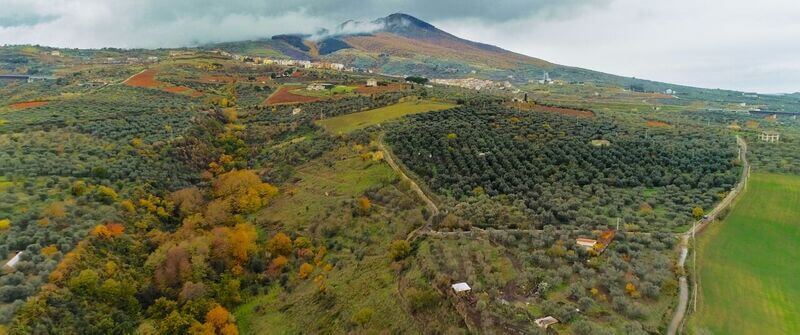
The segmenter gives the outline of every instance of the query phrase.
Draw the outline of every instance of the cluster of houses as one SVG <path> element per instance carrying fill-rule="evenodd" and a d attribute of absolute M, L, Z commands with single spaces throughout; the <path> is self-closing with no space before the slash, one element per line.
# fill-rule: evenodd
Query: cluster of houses
<path fill-rule="evenodd" d="M 328 83 L 313 82 L 306 87 L 306 90 L 311 91 L 321 91 L 326 90 L 333 89 L 336 85 Z M 375 87 L 379 85 L 377 79 L 370 78 L 366 80 L 365 87 Z"/>
<path fill-rule="evenodd" d="M 38 81 L 55 80 L 56 78 L 52 76 L 34 75 L 9 74 L 0 74 L 0 80 L 11 81 L 25 81 L 28 83 L 36 82 Z"/>
<path fill-rule="evenodd" d="M 462 79 L 432 79 L 431 82 L 449 86 L 454 86 L 476 90 L 488 90 L 492 89 L 505 90 L 509 90 L 513 89 L 513 85 L 507 81 L 500 82 L 496 81 L 473 78 L 466 78 Z"/>
<path fill-rule="evenodd" d="M 262 57 L 254 57 L 226 52 L 228 51 L 215 50 L 214 52 L 226 57 L 229 57 L 235 60 L 249 63 L 269 65 L 294 66 L 301 68 L 328 69 L 329 70 L 354 72 L 358 71 L 353 67 L 346 67 L 344 64 L 340 63 L 291 59 L 277 59 Z"/>
<path fill-rule="evenodd" d="M 127 64 L 140 64 L 155 63 L 159 61 L 159 57 L 155 56 L 148 56 L 146 57 L 106 57 L 88 59 L 90 58 L 86 57 L 83 61 L 84 64 L 112 64 L 116 65 Z"/>

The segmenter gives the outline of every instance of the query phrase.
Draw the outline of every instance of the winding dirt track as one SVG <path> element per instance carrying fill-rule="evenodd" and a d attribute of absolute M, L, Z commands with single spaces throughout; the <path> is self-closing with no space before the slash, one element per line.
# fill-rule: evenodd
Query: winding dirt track
<path fill-rule="evenodd" d="M 678 262 L 678 267 L 684 270 L 684 264 L 689 252 L 689 240 L 692 236 L 702 232 L 705 227 L 714 220 L 721 211 L 729 206 L 733 201 L 744 189 L 750 173 L 750 167 L 746 157 L 747 149 L 747 144 L 742 137 L 737 135 L 736 139 L 739 146 L 739 157 L 743 165 L 742 174 L 739 182 L 736 186 L 712 211 L 708 213 L 708 218 L 700 221 L 686 232 L 680 236 L 681 242 L 680 254 Z M 685 274 L 679 278 L 679 301 L 672 319 L 667 330 L 667 335 L 675 335 L 682 326 L 688 308 L 689 292 L 688 281 Z M 694 294 L 698 294 L 697 289 Z M 693 283 L 696 289 L 696 283 Z"/>
<path fill-rule="evenodd" d="M 422 190 L 417 183 L 406 174 L 394 160 L 392 152 L 385 147 L 382 138 L 378 141 L 378 147 L 385 153 L 384 158 L 391 168 L 397 172 L 401 177 L 403 179 L 409 181 L 410 187 L 425 204 L 431 214 L 431 218 L 439 214 L 439 209 L 433 200 Z M 408 234 L 407 239 L 409 241 L 413 240 L 421 232 L 430 229 L 430 224 L 432 220 L 429 219 L 425 225 L 419 227 Z"/>
<path fill-rule="evenodd" d="M 721 211 L 729 206 L 744 189 L 750 172 L 750 165 L 746 158 L 747 144 L 742 137 L 737 135 L 736 139 L 739 147 L 739 157 L 743 164 L 742 174 L 739 182 L 733 190 L 708 214 L 708 218 L 699 222 L 680 236 L 681 244 L 678 266 L 682 270 L 689 252 L 689 239 L 694 235 L 701 232 L 708 224 L 712 222 Z M 411 188 L 426 205 L 433 216 L 439 214 L 439 210 L 435 203 L 419 186 L 414 180 L 410 178 L 394 160 L 392 153 L 385 147 L 382 138 L 378 141 L 378 146 L 385 154 L 384 158 L 391 168 L 397 172 L 403 179 L 408 181 Z M 667 335 L 675 335 L 682 325 L 688 308 L 689 292 L 688 278 L 684 275 L 679 278 L 679 302 L 667 331 Z M 407 240 L 411 241 L 417 237 L 422 235 L 443 233 L 430 231 L 430 219 L 426 224 L 416 229 L 408 234 Z"/>

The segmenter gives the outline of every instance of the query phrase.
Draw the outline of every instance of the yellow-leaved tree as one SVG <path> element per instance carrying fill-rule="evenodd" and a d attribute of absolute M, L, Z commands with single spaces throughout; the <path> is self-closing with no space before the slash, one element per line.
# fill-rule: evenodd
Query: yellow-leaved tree
<path fill-rule="evenodd" d="M 240 213 L 251 213 L 268 203 L 270 199 L 278 194 L 278 189 L 271 184 L 263 182 L 257 174 L 252 170 L 235 170 L 219 175 L 213 185 L 213 196 L 225 199 L 231 204 L 233 210 Z"/>

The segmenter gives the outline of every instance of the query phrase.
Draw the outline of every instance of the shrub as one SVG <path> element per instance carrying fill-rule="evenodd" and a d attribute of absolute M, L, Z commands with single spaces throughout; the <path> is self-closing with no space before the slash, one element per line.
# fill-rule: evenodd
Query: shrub
<path fill-rule="evenodd" d="M 406 258 L 410 253 L 411 249 L 410 245 L 407 241 L 403 240 L 395 240 L 390 244 L 388 255 L 391 260 L 395 261 L 399 261 Z"/>

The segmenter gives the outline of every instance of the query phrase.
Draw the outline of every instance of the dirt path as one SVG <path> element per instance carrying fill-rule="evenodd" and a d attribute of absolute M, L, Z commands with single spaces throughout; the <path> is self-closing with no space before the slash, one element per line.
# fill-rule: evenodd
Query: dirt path
<path fill-rule="evenodd" d="M 418 184 L 405 173 L 395 161 L 391 152 L 385 146 L 381 137 L 378 142 L 379 148 L 385 153 L 384 158 L 391 168 L 399 174 L 403 180 L 408 180 L 410 187 L 425 204 L 431 214 L 431 218 L 439 214 L 439 209 L 433 200 L 420 188 Z M 426 224 L 414 230 L 407 235 L 407 240 L 411 241 L 423 231 L 429 230 L 430 228 L 431 219 L 430 218 Z"/>
<path fill-rule="evenodd" d="M 683 270 L 686 259 L 689 253 L 689 239 L 695 235 L 702 232 L 705 227 L 714 220 L 723 209 L 727 208 L 744 189 L 750 173 L 750 166 L 746 156 L 747 150 L 747 144 L 742 137 L 737 135 L 736 139 L 739 147 L 739 157 L 742 163 L 743 168 L 739 183 L 736 186 L 714 209 L 708 213 L 708 218 L 700 221 L 687 231 L 680 236 L 681 241 L 680 254 L 678 262 L 678 267 Z M 682 326 L 686 315 L 689 297 L 689 287 L 686 275 L 682 275 L 679 279 L 679 300 L 674 314 L 667 331 L 667 335 L 675 335 Z M 693 282 L 693 286 L 696 288 L 697 284 Z M 698 293 L 695 288 L 695 295 Z"/>

